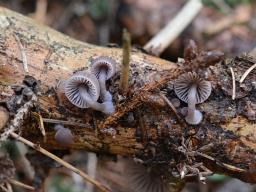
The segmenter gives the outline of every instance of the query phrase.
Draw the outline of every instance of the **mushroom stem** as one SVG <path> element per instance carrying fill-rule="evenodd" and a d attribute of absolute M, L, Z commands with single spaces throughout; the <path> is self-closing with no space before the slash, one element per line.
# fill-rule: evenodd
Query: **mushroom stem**
<path fill-rule="evenodd" d="M 103 102 L 112 102 L 112 96 L 110 92 L 106 90 L 106 81 L 107 77 L 105 72 L 101 72 L 99 75 L 99 80 L 98 78 L 99 82 L 100 88 L 101 93 L 100 91 L 100 96 Z"/>
<path fill-rule="evenodd" d="M 79 90 L 81 93 L 81 97 L 85 100 L 89 107 L 95 110 L 100 111 L 106 114 L 112 114 L 114 111 L 114 107 L 112 101 L 108 101 L 101 103 L 96 102 L 98 101 L 93 101 L 90 96 L 86 89 L 87 88 L 85 88 L 81 86 L 80 88 L 79 86 Z"/>
<path fill-rule="evenodd" d="M 106 89 L 106 74 L 105 72 L 101 72 L 99 73 L 99 77 L 98 81 L 99 79 L 100 91 L 100 95 L 102 100 L 105 101 L 109 99 L 108 97 L 107 97 L 109 93 Z"/>
<path fill-rule="evenodd" d="M 197 87 L 198 86 L 194 85 L 190 88 L 188 95 L 188 113 L 185 119 L 186 119 L 187 123 L 195 125 L 200 123 L 202 119 L 202 115 L 200 111 L 196 110 L 195 105 L 196 105 L 196 101 Z"/>
<path fill-rule="evenodd" d="M 197 91 L 197 87 L 198 86 L 194 85 L 190 88 L 188 95 L 188 108 L 194 111 L 195 110 L 196 98 Z"/>

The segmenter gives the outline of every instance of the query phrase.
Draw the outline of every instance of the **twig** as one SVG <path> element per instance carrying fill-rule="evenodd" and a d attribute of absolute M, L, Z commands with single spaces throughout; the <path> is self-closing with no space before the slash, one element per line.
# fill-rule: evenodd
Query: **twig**
<path fill-rule="evenodd" d="M 28 67 L 27 57 L 26 56 L 25 49 L 22 44 L 19 38 L 15 33 L 14 36 L 18 44 L 21 54 L 23 65 L 24 70 L 27 74 L 29 72 Z"/>
<path fill-rule="evenodd" d="M 43 122 L 47 123 L 60 124 L 74 126 L 82 127 L 86 128 L 90 128 L 88 125 L 81 123 L 69 121 L 55 119 L 43 118 L 42 117 Z"/>
<path fill-rule="evenodd" d="M 181 121 L 181 118 L 178 114 L 177 110 L 176 109 L 166 96 L 162 94 L 160 94 L 161 98 L 165 101 L 175 114 L 178 120 Z"/>
<path fill-rule="evenodd" d="M 38 113 L 34 112 L 32 114 L 38 119 L 39 123 L 39 128 L 43 136 L 45 137 L 46 133 L 45 130 L 42 116 Z"/>
<path fill-rule="evenodd" d="M 235 100 L 236 96 L 236 90 L 235 75 L 232 67 L 230 67 L 230 69 L 232 77 L 232 100 Z"/>
<path fill-rule="evenodd" d="M 29 185 L 23 183 L 19 181 L 12 179 L 10 179 L 8 180 L 10 184 L 23 188 L 29 190 L 33 190 L 31 191 L 35 190 L 35 188 Z"/>
<path fill-rule="evenodd" d="M 131 40 L 130 35 L 125 28 L 123 31 L 123 60 L 122 67 L 121 78 L 119 88 L 120 93 L 124 96 L 126 96 L 128 90 L 129 82 L 129 66 L 130 62 L 131 44 Z"/>
<path fill-rule="evenodd" d="M 137 114 L 135 115 L 138 115 L 139 127 L 137 127 L 141 129 L 142 138 L 142 142 L 144 143 L 147 143 L 149 139 L 148 137 L 148 133 L 147 128 L 145 124 L 145 122 L 140 110 L 138 108 L 136 111 Z"/>
<path fill-rule="evenodd" d="M 89 176 L 93 179 L 95 179 L 96 175 L 97 163 L 97 157 L 94 153 L 90 153 L 88 154 L 87 167 L 87 171 Z M 95 191 L 94 190 L 93 185 L 89 185 L 86 187 L 86 191 L 91 192 Z"/>
<path fill-rule="evenodd" d="M 242 83 L 249 74 L 255 67 L 256 69 L 256 62 L 255 64 L 250 67 L 250 68 L 245 71 L 245 72 L 242 76 L 239 82 Z"/>
<path fill-rule="evenodd" d="M 0 139 L 0 141 L 3 141 L 7 139 L 10 133 L 19 129 L 23 122 L 25 115 L 29 113 L 31 107 L 33 107 L 35 102 L 37 101 L 37 96 L 34 94 L 33 93 L 31 100 L 26 103 L 19 109 L 18 110 L 16 115 L 15 116 L 15 117 L 10 124 L 11 125 L 7 127 L 3 134 L 1 134 Z"/>
<path fill-rule="evenodd" d="M 13 192 L 12 185 L 11 187 L 10 183 L 7 182 L 6 184 L 7 190 L 7 192 Z"/>
<path fill-rule="evenodd" d="M 180 34 L 191 22 L 199 12 L 203 6 L 201 0 L 190 0 L 175 17 L 175 18 L 168 23 L 164 28 L 147 43 L 144 47 L 145 50 L 154 54 L 157 55 L 161 54 Z"/>
<path fill-rule="evenodd" d="M 5 184 L 1 184 L 0 187 L 1 190 L 3 190 L 3 192 L 8 192 L 8 189 L 2 185 L 4 185 Z"/>
<path fill-rule="evenodd" d="M 213 174 L 214 173 L 210 172 L 204 171 L 206 172 L 201 172 L 199 173 L 203 175 L 201 176 L 209 176 Z M 195 174 L 191 173 L 193 174 L 186 174 L 185 177 L 193 177 L 198 175 L 199 174 Z"/>
<path fill-rule="evenodd" d="M 41 153 L 54 160 L 63 166 L 69 169 L 78 174 L 82 177 L 87 181 L 90 183 L 94 184 L 97 188 L 104 192 L 110 192 L 110 190 L 104 186 L 99 182 L 90 178 L 87 174 L 78 169 L 72 165 L 61 159 L 55 155 L 51 153 L 37 145 L 29 141 L 24 138 L 13 132 L 10 132 L 10 135 L 14 138 L 21 142 L 22 142 L 27 145 L 31 147 L 37 151 Z"/>

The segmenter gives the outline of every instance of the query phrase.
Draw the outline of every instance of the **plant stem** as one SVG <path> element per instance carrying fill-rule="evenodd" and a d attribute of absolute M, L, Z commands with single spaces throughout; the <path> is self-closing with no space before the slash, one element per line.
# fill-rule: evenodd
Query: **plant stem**
<path fill-rule="evenodd" d="M 123 44 L 123 59 L 122 66 L 121 79 L 119 87 L 119 92 L 124 96 L 126 96 L 127 92 L 128 92 L 129 72 L 130 54 L 131 52 L 131 40 L 130 35 L 125 28 L 123 31 L 123 38 L 122 36 Z"/>

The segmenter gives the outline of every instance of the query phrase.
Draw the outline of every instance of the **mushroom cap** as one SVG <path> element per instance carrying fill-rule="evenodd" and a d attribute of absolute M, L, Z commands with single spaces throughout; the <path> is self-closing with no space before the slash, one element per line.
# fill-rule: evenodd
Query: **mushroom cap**
<path fill-rule="evenodd" d="M 72 144 L 74 141 L 73 142 L 74 136 L 73 137 L 72 132 L 67 128 L 61 128 L 62 129 L 58 129 L 56 132 L 55 136 L 55 140 L 60 144 L 69 145 L 67 144 Z"/>
<path fill-rule="evenodd" d="M 161 175 L 163 175 L 164 170 L 160 167 L 147 167 L 141 164 L 138 164 L 134 162 L 130 159 L 126 159 L 128 160 L 123 160 L 124 164 L 124 168 L 126 172 L 126 179 L 128 184 L 132 190 L 130 191 L 149 192 L 166 192 L 170 191 L 170 189 L 167 181 L 165 181 Z"/>
<path fill-rule="evenodd" d="M 98 100 L 100 93 L 100 88 L 98 80 L 94 75 L 86 71 L 79 71 L 81 72 L 77 72 L 66 81 L 64 88 L 65 94 L 69 101 L 74 105 L 80 108 L 86 108 L 90 107 L 80 94 L 82 94 L 82 90 L 87 90 L 88 95 L 90 95 L 90 99 L 95 102 Z"/>
<path fill-rule="evenodd" d="M 212 87 L 211 88 L 211 83 L 208 81 L 206 81 L 199 77 L 199 75 L 194 72 L 190 72 L 183 74 L 175 81 L 174 85 L 174 89 L 176 94 L 179 98 L 180 99 L 185 102 L 188 103 L 188 95 L 189 91 L 192 86 L 196 86 L 197 90 L 196 97 L 196 103 L 201 103 L 203 102 L 210 96 Z"/>
<path fill-rule="evenodd" d="M 92 59 L 91 64 L 91 71 L 98 79 L 100 73 L 105 72 L 106 74 L 106 80 L 110 79 L 115 73 L 116 71 L 116 61 L 109 57 L 105 56 L 101 56 L 94 59 Z"/>

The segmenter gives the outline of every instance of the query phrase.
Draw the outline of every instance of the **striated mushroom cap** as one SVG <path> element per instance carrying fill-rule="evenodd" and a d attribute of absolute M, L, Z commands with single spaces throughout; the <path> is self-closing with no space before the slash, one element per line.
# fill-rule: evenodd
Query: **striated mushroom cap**
<path fill-rule="evenodd" d="M 199 75 L 194 72 L 189 72 L 184 74 L 183 74 L 175 81 L 174 86 L 174 90 L 176 94 L 179 98 L 180 99 L 185 102 L 188 103 L 188 93 L 192 86 L 196 86 L 197 90 L 196 97 L 196 103 L 201 103 L 203 102 L 210 96 L 212 88 L 210 82 L 203 79 L 199 77 Z"/>
<path fill-rule="evenodd" d="M 87 103 L 85 99 L 83 99 L 82 94 L 87 95 L 90 97 L 88 99 L 94 102 L 98 100 L 100 92 L 100 88 L 98 80 L 94 75 L 86 71 L 81 71 L 76 73 L 66 81 L 64 88 L 65 95 L 72 104 L 80 108 L 86 108 L 90 107 Z"/>
<path fill-rule="evenodd" d="M 94 59 L 92 59 L 91 64 L 91 71 L 98 79 L 100 73 L 105 73 L 106 75 L 106 80 L 110 79 L 115 73 L 116 71 L 116 61 L 109 57 L 105 56 L 101 56 Z"/>
<path fill-rule="evenodd" d="M 154 167 L 147 167 L 141 164 L 137 164 L 137 163 L 126 160 L 125 163 L 125 170 L 127 179 L 127 183 L 133 191 L 144 192 L 166 192 L 171 191 L 170 186 L 169 186 L 167 181 L 164 181 L 163 176 L 162 178 L 163 172 L 164 171 L 160 169 L 162 168 Z"/>

